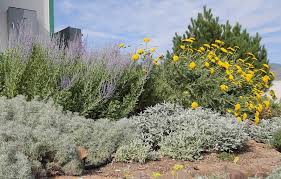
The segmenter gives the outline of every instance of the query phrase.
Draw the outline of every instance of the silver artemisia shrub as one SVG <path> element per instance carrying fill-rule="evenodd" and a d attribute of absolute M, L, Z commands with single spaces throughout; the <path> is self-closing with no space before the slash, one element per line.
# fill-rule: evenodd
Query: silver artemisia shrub
<path fill-rule="evenodd" d="M 153 152 L 157 151 L 163 155 L 178 159 L 192 160 L 200 158 L 203 151 L 226 151 L 231 152 L 242 148 L 249 137 L 244 128 L 244 124 L 239 124 L 234 117 L 228 116 L 224 117 L 217 113 L 210 110 L 200 109 L 194 110 L 188 109 L 184 109 L 180 106 L 168 103 L 164 103 L 149 108 L 137 116 L 134 116 L 129 119 L 135 124 L 138 139 L 142 141 L 145 146 L 150 146 Z M 124 161 L 125 159 L 121 159 L 120 156 L 126 156 L 128 161 L 132 160 L 134 159 L 128 159 L 128 154 L 121 154 L 121 151 L 117 151 L 119 161 Z M 137 150 L 133 150 L 131 145 L 126 149 L 122 148 L 123 153 L 124 152 L 132 151 L 133 153 Z"/>
<path fill-rule="evenodd" d="M 115 122 L 104 119 L 96 121 L 90 119 L 86 119 L 70 112 L 63 112 L 61 107 L 56 107 L 52 101 L 44 102 L 40 102 L 36 100 L 27 101 L 22 95 L 12 99 L 0 98 L 0 166 L 0 178 L 10 179 L 21 178 L 19 179 L 50 175 L 80 175 L 83 170 L 84 164 L 88 165 L 97 166 L 105 163 L 111 159 L 113 154 L 119 146 L 125 142 L 128 135 L 133 133 L 129 131 L 129 124 L 125 119 Z M 80 160 L 78 147 L 83 147 L 88 150 L 88 156 L 86 161 Z"/>

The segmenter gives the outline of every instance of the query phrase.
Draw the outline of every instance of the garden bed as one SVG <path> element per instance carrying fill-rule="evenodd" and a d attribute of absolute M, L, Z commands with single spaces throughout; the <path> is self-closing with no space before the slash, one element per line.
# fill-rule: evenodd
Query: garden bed
<path fill-rule="evenodd" d="M 89 178 L 107 178 L 105 179 L 114 178 L 151 178 L 154 172 L 159 172 L 163 176 L 160 178 L 172 178 L 171 172 L 173 167 L 177 164 L 183 165 L 185 167 L 180 171 L 178 173 L 178 178 L 186 178 L 199 175 L 201 176 L 208 175 L 225 175 L 226 172 L 232 175 L 243 176 L 258 176 L 263 177 L 268 175 L 276 168 L 281 165 L 281 155 L 278 151 L 274 150 L 271 146 L 266 144 L 257 143 L 252 140 L 247 143 L 248 147 L 245 151 L 235 154 L 236 157 L 240 157 L 236 164 L 232 160 L 224 161 L 218 158 L 218 154 L 215 153 L 205 154 L 203 160 L 193 161 L 195 162 L 174 160 L 165 158 L 159 161 L 155 161 L 149 162 L 145 164 L 133 163 L 116 163 L 114 162 L 107 165 L 98 169 L 87 171 L 87 175 L 82 178 L 84 179 Z M 61 177 L 54 177 L 53 179 L 77 179 L 82 177 L 59 176 Z"/>

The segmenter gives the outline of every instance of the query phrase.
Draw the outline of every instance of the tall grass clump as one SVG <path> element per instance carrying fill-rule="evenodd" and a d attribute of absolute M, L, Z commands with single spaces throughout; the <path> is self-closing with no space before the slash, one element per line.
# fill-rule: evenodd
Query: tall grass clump
<path fill-rule="evenodd" d="M 38 97 L 43 100 L 52 98 L 56 104 L 62 105 L 64 109 L 79 113 L 87 117 L 96 118 L 108 117 L 111 118 L 119 118 L 124 117 L 133 112 L 141 94 L 149 74 L 145 69 L 150 69 L 150 62 L 146 61 L 138 63 L 130 59 L 130 55 L 121 53 L 119 48 L 114 46 L 91 52 L 86 49 L 82 42 L 68 43 L 70 44 L 63 49 L 56 39 L 32 38 L 34 37 L 25 36 L 16 40 L 15 45 L 2 54 L 0 58 L 0 95 L 10 98 L 20 95 L 26 96 L 28 100 Z M 151 54 L 147 54 L 144 58 L 150 58 Z"/>

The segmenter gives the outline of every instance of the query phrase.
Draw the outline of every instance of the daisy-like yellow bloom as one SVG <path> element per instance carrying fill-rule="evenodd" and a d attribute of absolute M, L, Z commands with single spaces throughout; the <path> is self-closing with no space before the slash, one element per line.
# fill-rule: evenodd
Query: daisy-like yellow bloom
<path fill-rule="evenodd" d="M 263 64 L 263 68 L 264 66 L 267 70 L 268 69 L 270 68 L 268 64 Z"/>
<path fill-rule="evenodd" d="M 162 176 L 161 173 L 157 172 L 154 172 L 152 175 L 153 178 L 156 179 Z"/>
<path fill-rule="evenodd" d="M 205 48 L 204 47 L 200 47 L 199 50 L 201 50 L 203 53 L 205 50 Z"/>
<path fill-rule="evenodd" d="M 222 48 L 224 47 L 220 48 L 222 52 L 227 53 L 229 52 L 224 48 Z"/>
<path fill-rule="evenodd" d="M 156 50 L 155 46 L 154 48 L 150 48 L 150 52 L 152 52 L 152 53 L 156 51 Z"/>
<path fill-rule="evenodd" d="M 222 67 L 226 68 L 224 69 L 229 69 L 230 68 L 230 64 L 228 62 L 224 62 L 222 65 Z"/>
<path fill-rule="evenodd" d="M 234 79 L 234 76 L 233 75 L 229 75 L 228 79 L 231 81 L 235 80 Z"/>
<path fill-rule="evenodd" d="M 270 79 L 271 78 L 267 75 L 266 75 L 262 77 L 262 81 L 266 84 L 268 84 L 268 83 Z"/>
<path fill-rule="evenodd" d="M 233 110 L 237 111 L 235 112 L 240 111 L 241 107 L 241 106 L 238 102 L 235 106 L 235 109 Z"/>
<path fill-rule="evenodd" d="M 262 104 L 258 104 L 258 106 L 256 108 L 257 111 L 261 113 L 263 111 L 263 107 Z"/>
<path fill-rule="evenodd" d="M 224 92 L 228 91 L 229 87 L 227 85 L 223 84 L 221 85 L 220 86 L 220 90 Z"/>
<path fill-rule="evenodd" d="M 208 68 L 210 67 L 210 64 L 207 62 L 205 62 L 204 65 L 207 69 Z"/>
<path fill-rule="evenodd" d="M 159 65 L 159 61 L 157 60 L 153 60 L 153 64 L 157 66 Z"/>
<path fill-rule="evenodd" d="M 235 49 L 231 47 L 228 47 L 227 49 L 232 51 L 235 52 Z"/>
<path fill-rule="evenodd" d="M 265 106 L 265 109 L 269 109 L 270 105 L 270 101 L 265 101 L 263 102 Z"/>
<path fill-rule="evenodd" d="M 215 40 L 215 43 L 222 45 L 224 44 L 224 42 L 220 40 Z"/>
<path fill-rule="evenodd" d="M 220 47 L 216 44 L 212 44 L 210 45 L 216 48 L 218 48 Z"/>
<path fill-rule="evenodd" d="M 149 43 L 150 42 L 150 38 L 146 37 L 142 40 L 146 43 Z"/>
<path fill-rule="evenodd" d="M 237 117 L 237 119 L 238 123 L 242 122 L 242 118 L 241 117 Z"/>
<path fill-rule="evenodd" d="M 173 170 L 175 171 L 179 171 L 183 169 L 185 167 L 183 165 L 177 164 L 173 166 Z"/>
<path fill-rule="evenodd" d="M 198 108 L 199 106 L 200 105 L 196 102 L 194 102 L 191 104 L 191 108 L 194 109 Z"/>
<path fill-rule="evenodd" d="M 186 48 L 185 45 L 180 45 L 180 48 L 183 50 Z"/>
<path fill-rule="evenodd" d="M 204 47 L 208 48 L 212 47 L 208 44 L 203 44 Z"/>
<path fill-rule="evenodd" d="M 227 109 L 226 112 L 228 113 L 232 113 L 232 110 L 231 109 Z"/>
<path fill-rule="evenodd" d="M 215 74 L 215 69 L 213 68 L 210 69 L 210 73 L 211 75 Z"/>
<path fill-rule="evenodd" d="M 188 68 L 192 70 L 195 69 L 197 65 L 196 64 L 195 62 L 191 62 L 188 67 L 190 67 Z"/>
<path fill-rule="evenodd" d="M 245 74 L 245 77 L 244 77 L 247 82 L 251 82 L 251 81 L 253 77 L 253 75 L 251 74 Z"/>
<path fill-rule="evenodd" d="M 260 113 L 259 111 L 256 111 L 255 116 L 255 122 L 256 126 L 258 123 L 259 125 L 260 119 L 259 117 Z"/>
<path fill-rule="evenodd" d="M 144 50 L 142 49 L 138 49 L 137 52 L 137 54 L 142 55 L 144 52 Z"/>
<path fill-rule="evenodd" d="M 135 61 L 139 60 L 140 57 L 139 54 L 135 54 L 133 55 L 132 56 L 132 60 Z"/>
<path fill-rule="evenodd" d="M 173 62 L 175 62 L 179 61 L 179 56 L 175 55 L 173 57 Z"/>
<path fill-rule="evenodd" d="M 193 39 L 189 38 L 188 39 L 184 39 L 181 41 L 186 42 L 193 43 L 195 41 Z"/>
<path fill-rule="evenodd" d="M 125 44 L 123 43 L 122 43 L 117 46 L 120 48 L 125 48 Z"/>
<path fill-rule="evenodd" d="M 242 119 L 245 120 L 248 118 L 248 114 L 247 113 L 243 113 Z"/>

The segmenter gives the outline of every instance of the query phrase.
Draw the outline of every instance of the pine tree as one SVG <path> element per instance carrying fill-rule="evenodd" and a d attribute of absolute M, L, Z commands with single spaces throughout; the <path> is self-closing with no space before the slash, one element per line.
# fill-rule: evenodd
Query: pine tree
<path fill-rule="evenodd" d="M 255 36 L 251 36 L 246 29 L 243 29 L 241 25 L 237 23 L 233 26 L 231 26 L 228 20 L 225 24 L 219 24 L 219 17 L 214 17 L 211 10 L 204 6 L 203 13 L 199 13 L 196 19 L 191 18 L 191 23 L 188 27 L 185 33 L 181 36 L 176 33 L 173 39 L 173 44 L 172 53 L 176 53 L 181 50 L 180 48 L 181 40 L 186 38 L 195 37 L 197 41 L 193 43 L 194 47 L 199 47 L 205 43 L 212 43 L 218 39 L 224 41 L 227 47 L 240 46 L 240 58 L 245 58 L 245 52 L 251 52 L 255 55 L 258 60 L 254 63 L 258 66 L 264 63 L 268 63 L 267 56 L 267 52 L 264 46 L 265 45 L 261 45 L 261 37 L 257 32 Z M 168 50 L 167 58 L 171 58 L 171 54 Z"/>

